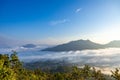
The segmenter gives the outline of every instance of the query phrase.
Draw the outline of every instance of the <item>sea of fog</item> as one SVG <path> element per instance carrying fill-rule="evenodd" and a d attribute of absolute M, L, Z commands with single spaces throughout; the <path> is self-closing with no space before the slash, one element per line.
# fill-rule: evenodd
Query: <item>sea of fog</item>
<path fill-rule="evenodd" d="M 72 51 L 55 52 L 41 51 L 39 49 L 39 48 L 34 49 L 30 49 L 18 48 L 19 47 L 15 48 L 1 49 L 0 48 L 0 53 L 5 54 L 5 53 L 10 54 L 12 53 L 11 50 L 16 50 L 18 53 L 17 54 L 20 60 L 24 62 L 38 61 L 53 60 L 63 61 L 63 60 L 68 62 L 71 63 L 77 64 L 80 65 L 79 68 L 80 67 L 82 66 L 81 65 L 88 64 L 94 66 L 95 66 L 99 69 L 100 67 L 105 73 L 109 73 L 108 71 L 112 70 L 113 68 L 120 67 L 120 48 L 112 48 L 102 49 L 92 50 Z"/>

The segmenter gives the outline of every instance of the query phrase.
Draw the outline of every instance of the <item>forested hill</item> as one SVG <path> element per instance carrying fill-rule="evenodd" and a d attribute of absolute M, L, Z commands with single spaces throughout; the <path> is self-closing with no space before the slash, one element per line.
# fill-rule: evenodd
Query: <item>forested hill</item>
<path fill-rule="evenodd" d="M 118 47 L 116 48 L 120 47 L 120 41 L 111 41 L 110 43 L 106 44 L 102 45 L 104 44 L 101 44 L 95 43 L 89 40 L 78 40 L 76 41 L 72 41 L 68 43 L 59 45 L 57 46 L 44 49 L 41 51 L 69 51 L 74 50 L 72 51 L 79 50 L 83 50 L 90 49 L 88 50 L 95 49 L 100 49 L 107 48 Z"/>

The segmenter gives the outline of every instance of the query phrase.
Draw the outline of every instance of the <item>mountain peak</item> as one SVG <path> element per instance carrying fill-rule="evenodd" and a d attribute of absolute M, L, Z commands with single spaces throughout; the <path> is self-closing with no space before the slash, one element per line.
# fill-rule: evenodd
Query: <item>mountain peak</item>
<path fill-rule="evenodd" d="M 103 47 L 99 44 L 93 42 L 89 40 L 85 40 L 81 39 L 80 40 L 72 41 L 68 43 L 59 45 L 51 48 L 47 48 L 42 51 L 66 51 L 75 50 L 79 50 L 92 49 L 98 49 Z"/>
<path fill-rule="evenodd" d="M 47 48 L 42 50 L 43 51 L 69 51 L 73 50 L 73 51 L 78 50 L 82 50 L 91 49 L 89 50 L 94 49 L 100 49 L 114 47 L 118 47 L 116 48 L 120 47 L 120 40 L 116 40 L 112 41 L 109 43 L 104 45 L 93 42 L 88 39 L 87 40 L 79 39 L 81 40 L 72 41 L 68 43 L 59 45 L 51 48 Z"/>
<path fill-rule="evenodd" d="M 72 41 L 68 43 L 76 43 L 87 42 L 93 42 L 89 40 L 85 40 L 81 39 L 80 40 Z"/>

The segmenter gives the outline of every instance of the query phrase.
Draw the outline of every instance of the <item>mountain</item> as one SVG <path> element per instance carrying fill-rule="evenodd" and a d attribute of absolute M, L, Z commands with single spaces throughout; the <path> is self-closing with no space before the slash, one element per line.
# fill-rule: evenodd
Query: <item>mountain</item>
<path fill-rule="evenodd" d="M 116 40 L 112 41 L 105 45 L 107 47 L 114 47 L 119 48 L 120 46 L 120 40 Z"/>
<path fill-rule="evenodd" d="M 76 41 L 72 41 L 68 43 L 59 45 L 54 47 L 44 49 L 41 51 L 69 51 L 73 50 L 71 51 L 79 50 L 83 50 L 90 49 L 88 50 L 94 49 L 98 49 L 111 48 L 115 47 L 116 48 L 120 47 L 120 41 L 118 40 L 119 41 L 114 40 L 116 41 L 112 41 L 107 44 L 102 45 L 102 44 L 95 43 L 89 40 L 78 40 Z"/>
<path fill-rule="evenodd" d="M 76 50 L 80 50 L 91 49 L 97 49 L 104 48 L 104 46 L 100 44 L 92 42 L 93 41 L 87 40 L 79 40 L 75 41 L 72 41 L 68 43 L 60 45 L 50 48 L 43 49 L 42 51 L 67 51 L 74 50 L 72 51 Z"/>
<path fill-rule="evenodd" d="M 23 45 L 22 47 L 27 48 L 35 48 L 37 46 L 33 44 L 25 44 L 27 45 Z"/>

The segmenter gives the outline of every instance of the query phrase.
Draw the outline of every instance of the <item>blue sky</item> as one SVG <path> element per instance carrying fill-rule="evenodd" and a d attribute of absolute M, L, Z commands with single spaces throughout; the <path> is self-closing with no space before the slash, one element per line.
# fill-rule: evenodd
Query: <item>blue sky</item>
<path fill-rule="evenodd" d="M 104 43 L 108 41 L 115 40 L 120 40 L 120 13 L 120 0 L 0 0 L 0 36 L 8 37 L 9 38 L 19 40 L 23 40 L 49 44 L 50 43 L 61 43 L 73 40 L 82 39 L 89 39 L 97 42 Z"/>

